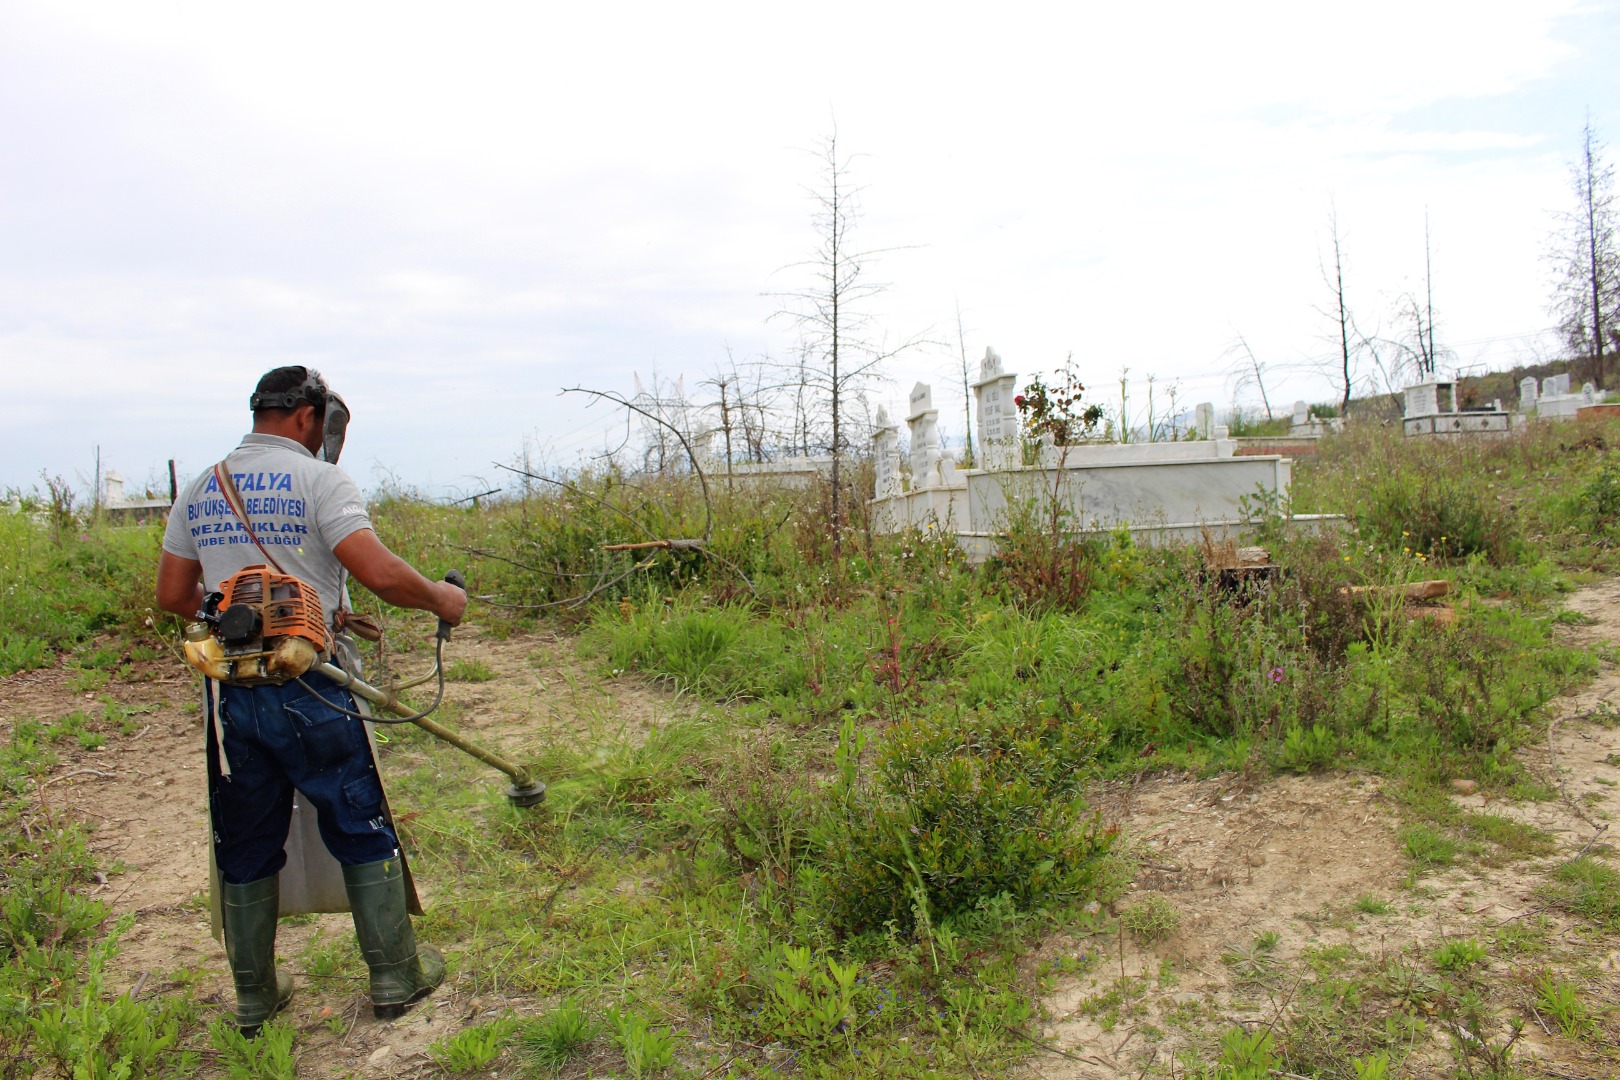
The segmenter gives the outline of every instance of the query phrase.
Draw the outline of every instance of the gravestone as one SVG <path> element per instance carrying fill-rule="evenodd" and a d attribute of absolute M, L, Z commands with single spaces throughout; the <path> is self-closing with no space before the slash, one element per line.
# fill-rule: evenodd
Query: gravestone
<path fill-rule="evenodd" d="M 1581 395 L 1583 400 L 1583 405 L 1591 405 L 1597 403 L 1597 394 L 1595 386 L 1592 382 L 1587 382 L 1583 384 Z"/>
<path fill-rule="evenodd" d="M 1209 439 L 1214 437 L 1213 433 L 1215 425 L 1214 420 L 1214 406 L 1210 403 L 1200 403 L 1195 408 L 1194 427 L 1199 438 L 1204 439 Z"/>
<path fill-rule="evenodd" d="M 1021 464 L 1018 444 L 1020 420 L 1014 401 L 1017 375 L 1004 372 L 1000 356 L 988 346 L 979 367 L 979 379 L 971 385 L 975 399 L 980 455 L 979 467 L 983 469 L 1005 469 Z"/>
<path fill-rule="evenodd" d="M 1305 426 L 1310 422 L 1309 407 L 1306 401 L 1300 400 L 1295 400 L 1291 422 L 1292 426 L 1297 427 Z"/>
<path fill-rule="evenodd" d="M 1535 409 L 1538 397 L 1538 384 L 1536 378 L 1527 376 L 1519 383 L 1520 395 L 1519 408 L 1521 412 L 1529 412 Z"/>
<path fill-rule="evenodd" d="M 1431 416 L 1440 413 L 1439 384 L 1431 382 L 1414 385 L 1406 389 L 1404 415 L 1408 417 Z"/>
<path fill-rule="evenodd" d="M 914 387 L 909 397 L 910 409 L 907 419 L 911 443 L 911 490 L 919 490 L 939 486 L 938 466 L 940 455 L 937 424 L 938 412 L 932 405 L 931 385 L 918 382 Z"/>
<path fill-rule="evenodd" d="M 876 418 L 876 428 L 872 436 L 873 452 L 876 478 L 875 497 L 879 499 L 893 498 L 902 494 L 898 428 L 889 417 L 885 408 L 880 405 Z"/>
<path fill-rule="evenodd" d="M 1542 397 L 1559 397 L 1568 395 L 1570 382 L 1568 373 L 1548 377 L 1542 379 Z"/>

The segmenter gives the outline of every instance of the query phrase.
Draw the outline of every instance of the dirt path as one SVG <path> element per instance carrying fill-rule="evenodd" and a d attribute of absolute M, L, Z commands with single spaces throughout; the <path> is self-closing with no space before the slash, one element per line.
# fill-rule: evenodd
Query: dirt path
<path fill-rule="evenodd" d="M 109 702 L 137 714 L 139 729 L 127 736 L 100 724 L 106 745 L 87 751 L 69 737 L 52 745 L 61 762 L 40 791 L 41 821 L 62 810 L 74 814 L 91 829 L 91 847 L 108 872 L 89 892 L 110 904 L 110 923 L 126 913 L 136 916 L 110 969 L 109 990 L 134 989 L 147 997 L 190 989 L 197 999 L 226 1011 L 233 1000 L 224 951 L 209 933 L 206 786 L 203 764 L 203 728 L 197 684 L 174 660 L 133 663 L 131 675 L 84 693 L 82 674 L 66 667 L 25 672 L 0 681 L 0 738 L 24 717 L 49 723 L 80 709 L 93 718 L 105 717 Z M 548 633 L 493 640 L 472 629 L 457 633 L 453 658 L 485 666 L 493 679 L 448 684 L 446 700 L 458 708 L 456 726 L 497 747 L 552 738 L 607 742 L 638 741 L 649 727 L 685 709 L 683 704 L 633 678 L 603 680 L 578 658 L 570 641 Z M 278 932 L 277 954 L 300 984 L 288 1017 L 299 1027 L 299 1075 L 399 1076 L 435 1072 L 424 1051 L 434 1040 L 507 1004 L 478 1000 L 453 975 L 440 993 L 396 1023 L 382 1024 L 370 1017 L 360 980 L 345 976 L 312 977 L 303 970 L 313 946 L 353 939 L 348 915 L 320 915 L 285 921 Z M 432 874 L 419 875 L 424 901 L 432 905 Z M 423 661 L 401 660 L 399 667 L 413 672 Z M 216 1075 L 205 1061 L 201 1076 Z"/>
<path fill-rule="evenodd" d="M 1250 784 L 1233 777 L 1200 781 L 1157 779 L 1104 791 L 1101 804 L 1141 861 L 1124 908 L 1151 894 L 1165 897 L 1181 915 L 1174 934 L 1148 948 L 1123 935 L 1050 939 L 1030 965 L 1055 964 L 1042 1000 L 1044 1033 L 1053 1053 L 1038 1052 L 1022 1074 L 1054 1080 L 1138 1075 L 1231 1023 L 1269 1024 L 1277 1014 L 1275 997 L 1238 983 L 1228 957 L 1268 931 L 1278 937 L 1264 961 L 1284 967 L 1325 948 L 1351 946 L 1365 954 L 1427 956 L 1442 939 L 1473 937 L 1490 944 L 1499 928 L 1532 914 L 1548 920 L 1555 948 L 1571 927 L 1553 912 L 1539 912 L 1534 890 L 1548 870 L 1590 841 L 1596 824 L 1620 816 L 1620 729 L 1576 719 L 1620 698 L 1620 669 L 1607 660 L 1593 685 L 1562 703 L 1551 743 L 1526 754 L 1533 769 L 1561 780 L 1567 800 L 1504 804 L 1459 794 L 1458 804 L 1531 822 L 1555 836 L 1556 853 L 1493 868 L 1474 860 L 1425 875 L 1411 887 L 1397 812 L 1374 780 L 1342 776 L 1285 778 Z M 90 824 L 108 879 L 92 888 L 117 914 L 135 914 L 109 986 L 160 995 L 184 988 L 225 1010 L 231 1000 L 223 952 L 208 933 L 202 728 L 192 680 L 167 659 L 134 666 L 133 677 L 86 694 L 67 668 L 25 673 L 0 681 L 0 735 L 25 716 L 50 721 L 80 708 L 95 716 L 106 698 L 138 713 L 139 729 L 91 752 L 64 738 L 54 747 L 63 760 L 40 793 L 42 808 L 75 812 Z M 543 634 L 495 640 L 464 632 L 456 639 L 455 657 L 487 666 L 492 679 L 450 684 L 460 727 L 499 746 L 550 736 L 611 742 L 637 738 L 659 720 L 684 711 L 683 703 L 632 679 L 603 679 L 578 659 L 570 641 Z M 412 1076 L 434 1072 L 424 1050 L 434 1039 L 516 1003 L 479 1000 L 454 975 L 441 992 L 396 1024 L 373 1021 L 358 980 L 303 978 L 289 1018 L 299 1027 L 300 1075 Z M 1576 644 L 1620 642 L 1619 580 L 1577 593 L 1568 606 L 1592 620 L 1567 631 Z M 345 940 L 348 916 L 321 916 L 284 923 L 277 950 L 295 973 L 301 972 L 312 942 Z M 1550 1075 L 1583 1076 L 1581 1049 L 1532 1025 L 1520 1052 L 1541 1058 Z M 1620 953 L 1578 958 L 1601 992 L 1620 1002 Z M 1493 952 L 1489 963 L 1510 1009 L 1525 998 L 1523 972 Z M 1428 1045 L 1408 1059 L 1409 1075 L 1441 1075 L 1443 1040 L 1431 1030 Z"/>

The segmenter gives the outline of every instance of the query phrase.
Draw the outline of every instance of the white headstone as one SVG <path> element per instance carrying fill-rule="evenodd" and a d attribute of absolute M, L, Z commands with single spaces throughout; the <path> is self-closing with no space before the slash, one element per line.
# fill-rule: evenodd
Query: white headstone
<path fill-rule="evenodd" d="M 1306 425 L 1309 421 L 1309 405 L 1303 400 L 1297 400 L 1294 404 L 1292 418 L 1291 422 L 1293 426 L 1301 426 Z"/>
<path fill-rule="evenodd" d="M 125 481 L 121 474 L 114 470 L 109 470 L 104 476 L 104 505 L 110 507 L 116 507 L 124 502 L 124 491 Z"/>
<path fill-rule="evenodd" d="M 972 384 L 977 416 L 979 467 L 986 469 L 999 469 L 1012 467 L 1020 463 L 1018 446 L 1020 419 L 1014 402 L 1017 375 L 1003 371 L 1002 358 L 988 346 L 979 368 L 979 379 Z"/>
<path fill-rule="evenodd" d="M 1582 391 L 1583 404 L 1588 405 L 1596 404 L 1597 397 L 1595 385 L 1591 382 L 1587 382 L 1583 384 Z"/>
<path fill-rule="evenodd" d="M 1528 412 L 1535 408 L 1538 396 L 1538 386 L 1536 378 L 1527 376 L 1519 382 L 1520 396 L 1519 408 L 1521 412 Z"/>
<path fill-rule="evenodd" d="M 1431 382 L 1418 384 L 1406 389 L 1404 414 L 1406 417 L 1429 416 L 1439 414 L 1438 384 Z"/>
<path fill-rule="evenodd" d="M 879 499 L 894 498 L 902 493 L 898 439 L 898 428 L 889 417 L 885 408 L 880 406 L 877 413 L 875 429 L 872 438 L 876 479 L 875 486 L 875 497 Z"/>
<path fill-rule="evenodd" d="M 915 419 L 932 410 L 931 385 L 920 382 L 914 385 L 909 397 L 910 410 L 908 414 L 908 419 Z"/>
<path fill-rule="evenodd" d="M 937 487 L 940 483 L 938 464 L 940 456 L 937 425 L 938 412 L 932 406 L 931 386 L 918 382 L 910 394 L 910 414 L 907 421 L 910 430 L 911 452 L 911 488 L 915 490 Z"/>
<path fill-rule="evenodd" d="M 1566 373 L 1552 376 L 1544 378 L 1542 384 L 1542 396 L 1546 397 L 1557 396 L 1564 396 L 1569 394 L 1569 375 Z"/>
<path fill-rule="evenodd" d="M 1214 406 L 1210 403 L 1200 403 L 1195 408 L 1194 426 L 1199 438 L 1204 439 L 1212 438 L 1215 424 L 1214 419 Z"/>

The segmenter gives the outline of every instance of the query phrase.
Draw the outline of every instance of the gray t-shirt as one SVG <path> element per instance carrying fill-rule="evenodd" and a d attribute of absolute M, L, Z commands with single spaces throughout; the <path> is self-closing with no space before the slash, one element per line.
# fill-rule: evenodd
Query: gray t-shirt
<path fill-rule="evenodd" d="M 312 585 L 319 595 L 328 627 L 344 596 L 345 572 L 332 551 L 352 533 L 372 527 L 360 490 L 337 465 L 320 461 L 294 440 L 272 435 L 248 434 L 227 459 L 228 467 L 259 542 L 273 555 L 284 571 Z M 204 589 L 215 592 L 222 581 L 249 565 L 270 564 L 228 505 L 210 468 L 181 491 L 168 518 L 162 549 L 174 555 L 201 562 Z"/>

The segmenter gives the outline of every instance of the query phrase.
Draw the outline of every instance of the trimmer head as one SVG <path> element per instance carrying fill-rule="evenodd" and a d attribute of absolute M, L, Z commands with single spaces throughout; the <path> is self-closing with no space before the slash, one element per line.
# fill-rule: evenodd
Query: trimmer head
<path fill-rule="evenodd" d="M 525 787 L 510 786 L 506 791 L 506 796 L 513 805 L 520 808 L 530 808 L 538 805 L 544 801 L 546 794 L 546 785 L 542 782 L 535 781 L 532 785 Z"/>

